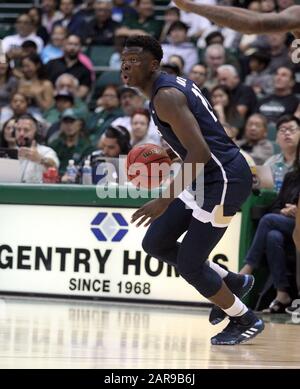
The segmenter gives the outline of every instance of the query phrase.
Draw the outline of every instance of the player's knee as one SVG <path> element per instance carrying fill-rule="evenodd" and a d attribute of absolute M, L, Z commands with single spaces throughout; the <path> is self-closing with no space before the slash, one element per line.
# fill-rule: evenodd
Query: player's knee
<path fill-rule="evenodd" d="M 146 234 L 142 242 L 142 247 L 145 252 L 150 255 L 154 257 L 156 257 L 160 255 L 161 254 L 161 250 L 159 245 L 154 235 L 150 234 Z"/>

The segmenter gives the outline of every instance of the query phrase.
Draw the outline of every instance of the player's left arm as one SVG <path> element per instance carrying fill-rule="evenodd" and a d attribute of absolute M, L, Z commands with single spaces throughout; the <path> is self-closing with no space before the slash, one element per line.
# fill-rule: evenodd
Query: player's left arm
<path fill-rule="evenodd" d="M 300 251 L 300 196 L 299 198 L 298 205 L 296 215 L 296 225 L 293 234 L 293 238 L 298 251 Z"/>
<path fill-rule="evenodd" d="M 187 186 L 191 184 L 197 178 L 201 171 L 204 164 L 208 162 L 211 157 L 210 149 L 203 137 L 198 123 L 189 108 L 184 94 L 175 88 L 161 88 L 154 99 L 154 105 L 157 115 L 162 122 L 168 123 L 184 148 L 188 151 L 183 163 L 191 163 L 191 173 L 188 177 L 184 177 L 183 171 L 179 172 L 171 182 L 169 186 L 163 193 L 161 198 L 151 201 L 143 206 L 132 215 L 132 223 L 139 219 L 137 226 L 143 224 L 146 220 L 151 219 L 144 225 L 146 226 L 150 224 L 166 210 L 168 206 L 183 190 Z"/>

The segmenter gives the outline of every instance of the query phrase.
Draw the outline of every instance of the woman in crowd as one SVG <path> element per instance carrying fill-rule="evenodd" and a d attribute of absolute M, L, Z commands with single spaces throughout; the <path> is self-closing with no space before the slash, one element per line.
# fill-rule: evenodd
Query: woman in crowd
<path fill-rule="evenodd" d="M 17 87 L 17 80 L 16 78 L 12 76 L 10 67 L 8 62 L 7 62 L 5 57 L 3 55 L 3 57 L 0 61 L 0 109 L 5 106 L 9 104 L 10 99 L 13 93 L 16 91 Z"/>
<path fill-rule="evenodd" d="M 21 63 L 23 76 L 19 82 L 18 92 L 23 94 L 30 99 L 30 106 L 31 106 L 42 111 L 49 109 L 53 104 L 53 98 L 54 92 L 52 84 L 47 78 L 44 66 L 41 61 L 40 57 L 36 54 L 31 54 L 30 56 L 23 58 Z"/>
<path fill-rule="evenodd" d="M 240 273 L 245 274 L 250 274 L 260 266 L 262 259 L 266 256 L 269 269 L 273 279 L 273 284 L 277 291 L 275 300 L 270 304 L 269 313 L 280 313 L 285 312 L 285 308 L 289 306 L 292 299 L 289 291 L 290 287 L 289 280 L 287 276 L 286 255 L 286 249 L 287 245 L 293 245 L 292 238 L 293 231 L 295 227 L 295 218 L 300 191 L 300 143 L 299 141 L 293 171 L 286 174 L 280 193 L 271 208 L 270 212 L 261 218 L 252 243 L 245 260 L 245 264 Z"/>
<path fill-rule="evenodd" d="M 220 122 L 224 125 L 225 124 L 230 126 L 234 128 L 238 138 L 244 124 L 244 120 L 243 119 L 238 112 L 235 106 L 231 102 L 231 94 L 229 89 L 225 86 L 221 85 L 218 85 L 211 89 L 211 102 Z"/>
<path fill-rule="evenodd" d="M 0 147 L 11 148 L 15 148 L 16 146 L 15 130 L 15 126 L 16 120 L 14 119 L 9 119 L 8 121 L 4 123 L 2 129 L 0 137 Z"/>

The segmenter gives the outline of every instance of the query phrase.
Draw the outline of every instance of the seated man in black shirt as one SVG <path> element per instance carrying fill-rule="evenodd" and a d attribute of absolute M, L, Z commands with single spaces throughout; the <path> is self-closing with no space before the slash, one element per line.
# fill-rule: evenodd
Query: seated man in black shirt
<path fill-rule="evenodd" d="M 299 110 L 299 101 L 293 93 L 293 89 L 295 84 L 294 73 L 290 68 L 286 67 L 281 67 L 277 69 L 274 79 L 274 93 L 271 95 L 265 98 L 260 102 L 257 110 L 267 118 L 269 124 L 275 124 L 280 117 L 287 114 L 296 114 L 296 111 Z"/>
<path fill-rule="evenodd" d="M 64 44 L 64 56 L 60 58 L 49 61 L 46 66 L 47 75 L 50 80 L 54 84 L 56 80 L 61 74 L 66 73 L 72 74 L 79 82 L 79 88 L 77 97 L 83 98 L 84 99 L 87 95 L 91 86 L 91 74 L 89 70 L 79 61 L 78 56 L 80 52 L 81 48 L 81 41 L 79 36 L 73 35 L 69 35 Z"/>

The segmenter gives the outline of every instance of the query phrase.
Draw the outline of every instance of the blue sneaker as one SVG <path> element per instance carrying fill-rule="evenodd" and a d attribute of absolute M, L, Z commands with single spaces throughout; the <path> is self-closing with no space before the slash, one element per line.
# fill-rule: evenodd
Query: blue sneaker
<path fill-rule="evenodd" d="M 223 331 L 211 338 L 211 345 L 235 345 L 247 342 L 255 337 L 264 330 L 264 322 L 260 319 L 249 309 L 244 315 L 236 317 L 229 317 L 229 324 L 225 327 Z"/>
<path fill-rule="evenodd" d="M 229 273 L 230 277 L 226 281 L 227 276 L 224 281 L 233 294 L 240 298 L 245 297 L 249 293 L 253 286 L 255 281 L 254 277 L 251 275 L 242 275 L 233 273 Z M 216 305 L 214 305 L 211 310 L 209 318 L 210 323 L 214 325 L 218 324 L 226 318 L 226 314 L 221 308 Z"/>

